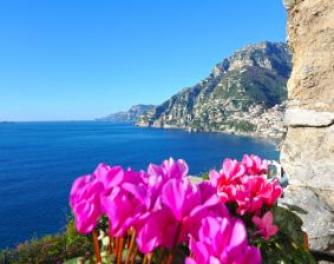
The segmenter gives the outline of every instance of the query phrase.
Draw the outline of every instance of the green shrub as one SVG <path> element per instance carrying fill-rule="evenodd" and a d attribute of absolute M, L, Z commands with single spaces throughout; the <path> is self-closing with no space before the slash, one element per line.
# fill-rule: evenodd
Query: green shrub
<path fill-rule="evenodd" d="M 232 128 L 237 131 L 244 132 L 252 132 L 256 130 L 256 126 L 253 124 L 247 121 L 243 120 L 230 120 L 225 123 L 225 124 L 229 126 L 229 128 Z"/>
<path fill-rule="evenodd" d="M 304 233 L 301 228 L 303 223 L 301 219 L 296 214 L 289 210 L 283 207 L 277 206 L 272 209 L 274 215 L 275 223 L 279 228 L 279 232 L 274 239 L 270 240 L 269 242 L 263 243 L 259 240 L 256 246 L 260 248 L 263 260 L 263 263 L 270 264 L 316 264 L 316 262 L 310 252 L 305 249 L 304 242 Z"/>
<path fill-rule="evenodd" d="M 81 256 L 86 256 L 87 254 L 91 255 L 92 245 L 90 239 L 86 236 L 81 235 L 76 232 L 74 226 L 72 219 L 67 226 L 65 232 L 53 235 L 47 235 L 39 239 L 33 239 L 17 245 L 16 248 L 4 250 L 0 252 L 0 263 L 7 264 L 43 264 L 62 263 L 66 260 Z"/>
<path fill-rule="evenodd" d="M 209 172 L 205 172 L 201 174 L 200 177 L 201 178 L 204 180 L 209 180 Z"/>

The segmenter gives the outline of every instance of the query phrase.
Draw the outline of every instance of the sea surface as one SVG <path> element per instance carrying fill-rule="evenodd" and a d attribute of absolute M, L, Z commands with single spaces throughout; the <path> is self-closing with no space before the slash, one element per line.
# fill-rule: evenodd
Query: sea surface
<path fill-rule="evenodd" d="M 220 166 L 222 160 L 227 157 L 241 158 L 244 153 L 254 153 L 268 159 L 278 159 L 278 153 L 274 144 L 266 140 L 235 136 L 218 133 L 189 133 L 185 131 L 148 128 L 140 128 L 127 124 L 118 124 L 91 121 L 93 122 L 46 122 L 4 123 L 0 124 L 0 248 L 11 247 L 18 243 L 33 237 L 39 237 L 45 234 L 57 232 L 63 229 L 66 223 L 66 217 L 70 212 L 68 205 L 68 196 L 72 182 L 78 176 L 92 172 L 99 162 L 106 162 L 110 164 L 117 164 L 138 169 L 146 169 L 150 162 L 159 163 L 164 159 L 171 157 L 185 159 L 189 165 L 191 174 L 196 175 Z"/>

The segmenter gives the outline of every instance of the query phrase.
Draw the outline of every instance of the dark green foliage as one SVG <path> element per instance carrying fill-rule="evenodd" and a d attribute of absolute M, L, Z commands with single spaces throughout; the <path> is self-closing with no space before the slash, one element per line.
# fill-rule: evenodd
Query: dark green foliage
<path fill-rule="evenodd" d="M 302 220 L 294 213 L 282 207 L 273 207 L 272 211 L 275 219 L 275 223 L 279 228 L 279 232 L 274 238 L 269 241 L 264 241 L 260 239 L 256 242 L 256 246 L 260 247 L 263 260 L 263 263 L 268 264 L 315 264 L 316 262 L 312 256 L 304 247 L 304 233 L 301 228 L 302 224 Z"/>
<path fill-rule="evenodd" d="M 194 129 L 199 130 L 199 131 L 203 130 L 203 126 L 202 121 L 198 119 L 194 119 L 191 124 L 191 128 Z"/>
<path fill-rule="evenodd" d="M 64 233 L 53 235 L 48 235 L 38 239 L 33 239 L 20 244 L 14 249 L 4 250 L 0 252 L 0 263 L 7 264 L 42 264 L 63 263 L 65 260 L 80 256 L 91 255 L 92 245 L 90 240 L 87 236 L 80 235 L 76 232 L 72 221 L 70 221 Z"/>
<path fill-rule="evenodd" d="M 261 68 L 248 66 L 242 71 L 237 70 L 229 72 L 221 82 L 221 86 L 217 87 L 213 94 L 214 98 L 220 98 L 238 100 L 242 100 L 244 103 L 244 111 L 246 111 L 249 105 L 256 104 L 261 104 L 267 107 L 271 107 L 277 104 L 280 104 L 287 99 L 286 79 L 274 72 Z"/>
<path fill-rule="evenodd" d="M 201 178 L 205 180 L 209 180 L 209 172 L 205 172 L 201 174 L 200 177 Z"/>
<path fill-rule="evenodd" d="M 271 107 L 275 105 L 283 102 L 287 97 L 286 80 L 280 76 L 270 71 L 253 67 L 251 67 L 242 75 L 242 81 L 246 94 L 245 94 L 249 99 L 251 101 L 262 104 L 267 107 Z"/>
<path fill-rule="evenodd" d="M 232 127 L 235 131 L 244 132 L 251 132 L 256 130 L 256 126 L 253 124 L 247 121 L 243 120 L 229 120 L 231 121 L 226 121 L 225 123 L 228 127 L 232 129 Z"/>
<path fill-rule="evenodd" d="M 279 241 L 275 242 L 263 243 L 261 246 L 261 252 L 264 264 L 315 264 L 317 263 L 313 258 L 311 254 L 303 249 L 294 247 L 294 245 L 289 242 L 288 238 L 281 235 L 279 237 Z"/>

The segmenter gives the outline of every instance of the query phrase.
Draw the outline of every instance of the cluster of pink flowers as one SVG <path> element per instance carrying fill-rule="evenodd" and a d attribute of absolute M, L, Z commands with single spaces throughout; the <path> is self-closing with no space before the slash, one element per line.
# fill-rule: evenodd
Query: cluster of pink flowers
<path fill-rule="evenodd" d="M 260 251 L 255 247 L 249 246 L 247 242 L 247 232 L 244 223 L 239 219 L 232 220 L 227 218 L 214 217 L 207 217 L 202 220 L 202 225 L 199 231 L 197 239 L 192 237 L 190 238 L 189 247 L 193 257 L 186 258 L 186 264 L 218 263 L 242 263 L 246 264 L 261 263 L 261 258 Z"/>
<path fill-rule="evenodd" d="M 244 155 L 244 156 L 241 162 L 229 159 L 224 160 L 222 168 L 219 172 L 215 170 L 210 171 L 209 176 L 212 184 L 217 187 L 218 194 L 223 203 L 236 203 L 237 207 L 237 213 L 241 215 L 248 213 L 259 215 L 264 205 L 270 207 L 274 205 L 282 194 L 282 188 L 276 178 L 271 181 L 267 179 L 268 167 L 267 161 L 261 160 L 258 156 L 252 155 Z"/>
<path fill-rule="evenodd" d="M 149 164 L 147 171 L 136 171 L 118 166 L 111 167 L 105 164 L 100 164 L 92 174 L 79 177 L 73 184 L 70 195 L 70 203 L 75 219 L 76 228 L 81 233 L 88 234 L 94 230 L 101 216 L 107 216 L 109 223 L 109 233 L 111 237 L 122 237 L 132 230 L 136 237 L 136 243 L 139 251 L 147 255 L 158 248 L 165 248 L 171 251 L 181 244 L 187 244 L 191 253 L 191 257 L 187 258 L 186 263 L 190 264 L 195 263 L 201 264 L 210 263 L 261 263 L 260 249 L 250 245 L 245 222 L 241 219 L 244 214 L 252 214 L 252 224 L 257 230 L 253 235 L 259 235 L 266 239 L 277 233 L 277 228 L 273 223 L 272 215 L 270 211 L 265 212 L 264 207 L 268 208 L 273 205 L 280 196 L 283 191 L 276 180 L 270 181 L 266 178 L 267 164 L 258 157 L 245 155 L 242 162 L 226 159 L 220 171 L 210 171 L 210 181 L 204 181 L 196 184 L 191 182 L 188 176 L 188 167 L 185 161 L 171 159 L 163 161 L 161 165 Z M 237 214 L 233 216 L 226 205 L 234 202 L 237 206 Z"/>

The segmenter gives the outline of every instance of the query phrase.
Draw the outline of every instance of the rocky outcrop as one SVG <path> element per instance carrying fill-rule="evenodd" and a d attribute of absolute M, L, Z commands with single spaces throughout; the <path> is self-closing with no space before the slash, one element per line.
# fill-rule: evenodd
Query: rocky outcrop
<path fill-rule="evenodd" d="M 334 250 L 334 0 L 284 0 L 288 11 L 288 27 L 289 44 L 293 54 L 293 68 L 291 76 L 288 82 L 288 99 L 286 124 L 288 128 L 287 136 L 283 145 L 281 155 L 281 162 L 290 177 L 291 193 L 286 199 L 291 199 L 305 210 L 308 214 L 301 214 L 310 237 L 310 241 L 313 248 L 323 250 Z"/>
<path fill-rule="evenodd" d="M 285 120 L 288 125 L 292 127 L 325 127 L 330 126 L 334 124 L 334 112 L 320 112 L 312 110 L 293 108 L 287 110 L 285 116 Z"/>
<path fill-rule="evenodd" d="M 133 123 L 137 121 L 138 117 L 153 110 L 156 107 L 153 105 L 148 105 L 138 104 L 140 105 L 135 105 L 131 107 L 128 111 L 125 111 L 113 113 L 105 117 L 99 118 L 95 120 L 99 121 L 103 121 L 118 122 L 131 122 Z"/>
<path fill-rule="evenodd" d="M 307 232 L 310 239 L 310 245 L 309 245 L 311 249 L 326 250 L 330 250 L 330 245 L 334 243 L 333 237 L 330 235 L 329 230 L 333 230 L 334 217 L 329 206 L 324 201 L 320 200 L 316 193 L 310 188 L 301 187 L 290 185 L 288 189 L 284 191 L 285 198 L 281 200 L 281 206 L 286 206 L 291 209 L 292 208 L 296 210 L 303 220 L 304 224 L 303 226 L 307 228 Z M 296 206 L 298 207 L 290 207 L 292 205 Z"/>
<path fill-rule="evenodd" d="M 182 128 L 192 131 L 222 131 L 232 133 L 277 137 L 284 135 L 283 119 L 284 103 L 286 99 L 286 84 L 291 68 L 290 62 L 291 58 L 287 45 L 283 43 L 276 43 L 265 42 L 248 46 L 238 51 L 215 66 L 209 76 L 194 86 L 183 90 L 162 104 L 156 107 L 155 111 L 144 115 L 136 122 L 140 126 L 148 126 L 168 128 Z"/>

